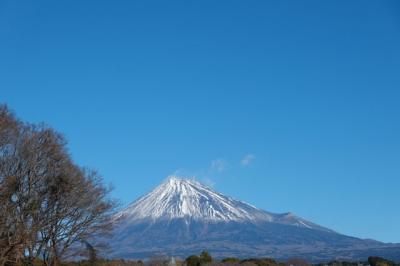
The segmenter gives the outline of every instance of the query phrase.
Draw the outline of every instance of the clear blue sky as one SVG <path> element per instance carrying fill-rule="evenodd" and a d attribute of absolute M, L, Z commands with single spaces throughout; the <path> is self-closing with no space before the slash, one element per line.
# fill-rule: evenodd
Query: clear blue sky
<path fill-rule="evenodd" d="M 24 120 L 34 122 L 44 121 L 66 135 L 71 153 L 79 164 L 98 169 L 115 188 L 113 195 L 125 204 L 150 190 L 170 174 L 195 175 L 221 192 L 273 212 L 291 211 L 315 222 L 346 234 L 400 243 L 400 1 L 197 1 L 25 1 L 3 0 L 0 4 L 0 101 L 8 104 Z"/>

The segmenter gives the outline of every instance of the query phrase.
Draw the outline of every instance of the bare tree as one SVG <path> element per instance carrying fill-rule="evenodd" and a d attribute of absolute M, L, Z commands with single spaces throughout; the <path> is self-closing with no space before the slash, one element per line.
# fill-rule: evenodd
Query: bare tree
<path fill-rule="evenodd" d="M 0 266 L 10 261 L 15 261 L 22 257 L 29 263 L 33 262 L 34 258 L 41 257 L 47 265 L 57 265 L 74 243 L 83 241 L 87 243 L 97 234 L 107 232 L 110 228 L 109 218 L 115 205 L 113 201 L 108 198 L 109 189 L 103 185 L 102 178 L 94 171 L 82 168 L 73 163 L 66 149 L 66 140 L 51 128 L 41 125 L 37 126 L 19 122 L 5 106 L 0 106 L 0 243 Z"/>
<path fill-rule="evenodd" d="M 51 180 L 55 184 L 48 184 L 51 188 L 46 215 L 46 219 L 51 222 L 41 230 L 41 233 L 47 241 L 46 244 L 46 261 L 51 265 L 55 265 L 66 255 L 69 248 L 75 243 L 82 242 L 88 244 L 96 235 L 107 233 L 111 225 L 109 218 L 114 205 L 112 201 L 107 200 L 108 189 L 103 186 L 101 177 L 94 171 L 81 169 L 73 165 L 68 168 L 68 175 L 58 180 Z M 91 243 L 92 249 L 95 243 Z"/>
<path fill-rule="evenodd" d="M 306 260 L 301 258 L 293 257 L 294 258 L 289 258 L 285 263 L 285 265 L 289 266 L 293 265 L 291 266 L 310 266 L 311 264 L 307 261 Z"/>
<path fill-rule="evenodd" d="M 151 256 L 148 261 L 146 261 L 145 265 L 148 266 L 167 266 L 169 261 L 169 258 L 167 256 L 159 254 L 155 254 Z"/>
<path fill-rule="evenodd" d="M 15 147 L 19 136 L 21 124 L 8 109 L 7 106 L 0 106 L 0 154 L 1 158 L 0 163 L 0 265 L 15 263 L 20 255 L 24 238 L 24 233 L 23 226 L 16 218 L 19 210 L 15 208 L 15 198 L 13 194 L 17 184 L 17 179 L 15 175 L 7 175 L 12 170 L 13 166 L 12 158 L 15 153 Z"/>

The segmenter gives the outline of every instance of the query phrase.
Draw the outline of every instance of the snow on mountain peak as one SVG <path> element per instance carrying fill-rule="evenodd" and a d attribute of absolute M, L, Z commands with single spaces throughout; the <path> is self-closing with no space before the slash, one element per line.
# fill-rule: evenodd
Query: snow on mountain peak
<path fill-rule="evenodd" d="M 121 212 L 118 216 L 123 216 L 132 219 L 169 219 L 180 218 L 196 220 L 219 221 L 250 221 L 260 219 L 268 221 L 272 221 L 272 215 L 243 202 L 235 200 L 212 190 L 194 179 L 186 179 L 175 176 L 169 176 L 167 180 L 148 194 L 140 198 Z"/>
<path fill-rule="evenodd" d="M 235 256 L 242 255 L 258 257 L 273 254 L 277 256 L 308 256 L 314 253 L 316 258 L 321 259 L 321 255 L 329 257 L 337 253 L 338 246 L 345 256 L 354 252 L 363 252 L 364 247 L 374 247 L 375 243 L 341 235 L 288 212 L 279 214 L 267 212 L 242 202 L 223 195 L 193 179 L 186 179 L 175 176 L 171 176 L 152 191 L 137 200 L 115 216 L 113 221 L 115 225 L 112 240 L 108 236 L 104 243 L 110 243 L 112 257 L 121 258 L 142 258 L 159 253 L 184 257 L 204 249 L 214 248 L 210 251 L 218 257 Z"/>

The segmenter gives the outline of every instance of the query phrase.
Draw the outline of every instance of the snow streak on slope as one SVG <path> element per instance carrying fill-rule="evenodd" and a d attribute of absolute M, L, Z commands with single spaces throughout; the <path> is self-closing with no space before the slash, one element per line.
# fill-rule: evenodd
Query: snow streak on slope
<path fill-rule="evenodd" d="M 183 219 L 188 222 L 192 221 L 213 222 L 240 222 L 263 223 L 263 222 L 276 223 L 311 229 L 333 232 L 332 230 L 325 228 L 301 218 L 290 213 L 276 214 L 265 211 L 248 204 L 223 195 L 200 183 L 194 180 L 184 179 L 175 176 L 171 176 L 163 183 L 157 187 L 150 193 L 140 198 L 129 206 L 123 211 L 116 215 L 115 219 L 123 219 L 124 223 L 139 222 L 142 220 L 149 220 L 158 221 L 162 220 Z"/>
<path fill-rule="evenodd" d="M 173 176 L 168 178 L 166 182 L 163 183 L 148 194 L 139 199 L 119 214 L 118 217 L 124 216 L 130 220 L 145 219 L 168 219 L 183 218 L 195 220 L 210 221 L 252 221 L 257 220 L 272 221 L 273 215 L 267 212 L 263 211 L 243 202 L 232 199 L 216 192 L 194 180 L 183 179 Z"/>

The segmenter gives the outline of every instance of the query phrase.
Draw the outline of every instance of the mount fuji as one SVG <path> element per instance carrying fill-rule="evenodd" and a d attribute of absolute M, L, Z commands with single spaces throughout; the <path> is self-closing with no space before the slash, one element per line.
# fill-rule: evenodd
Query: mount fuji
<path fill-rule="evenodd" d="M 340 234 L 332 230 L 306 220 L 291 213 L 276 214 L 259 209 L 249 204 L 234 199 L 221 194 L 193 179 L 184 179 L 172 176 L 148 194 L 140 198 L 114 216 L 113 220 L 115 227 L 113 236 L 110 242 L 112 248 L 108 256 L 116 258 L 147 258 L 157 254 L 183 257 L 206 250 L 216 257 L 270 257 L 281 259 L 292 257 L 301 257 L 314 261 L 321 261 L 335 259 L 364 260 L 369 256 L 376 255 L 400 261 L 400 244 L 388 244 L 372 240 L 365 240 Z"/>

